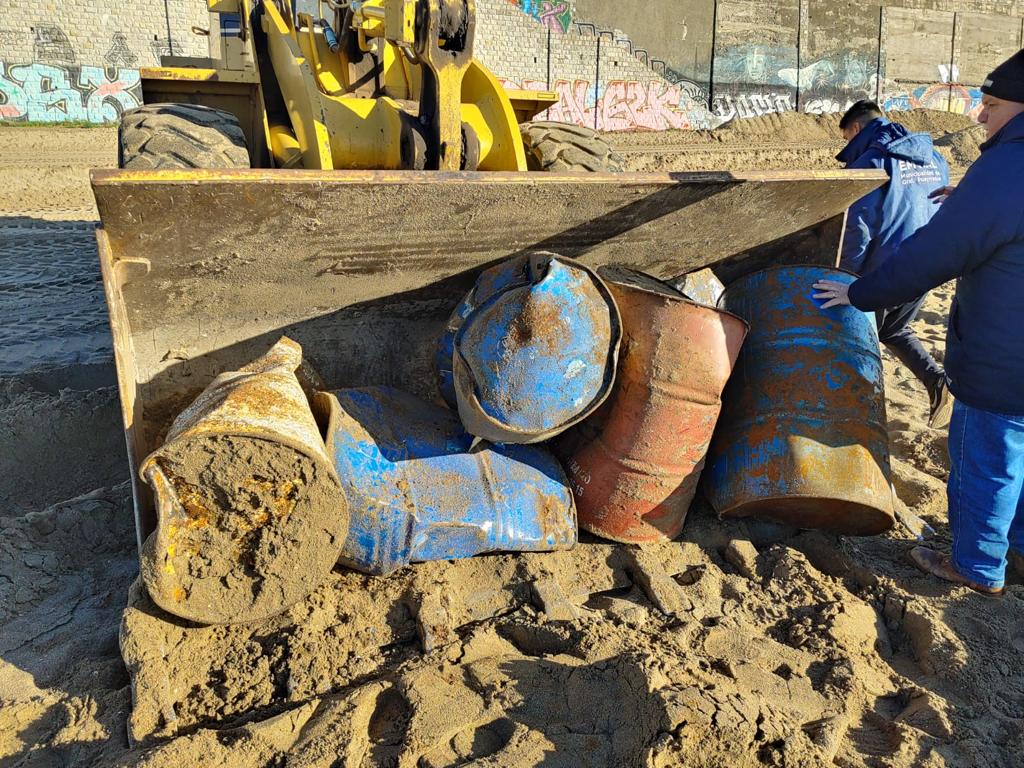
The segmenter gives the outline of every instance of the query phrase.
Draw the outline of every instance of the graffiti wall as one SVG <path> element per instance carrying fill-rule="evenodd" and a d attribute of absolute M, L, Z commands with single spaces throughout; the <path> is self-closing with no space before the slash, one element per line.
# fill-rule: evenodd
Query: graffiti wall
<path fill-rule="evenodd" d="M 982 94 L 980 89 L 957 84 L 936 84 L 919 86 L 908 93 L 887 96 L 882 105 L 885 110 L 905 110 L 921 108 L 947 111 L 967 115 L 975 119 L 982 108 Z"/>
<path fill-rule="evenodd" d="M 139 70 L 126 68 L 46 64 L 37 63 L 21 65 L 0 62 L 0 121 L 58 122 L 81 121 L 96 123 L 116 121 L 125 110 L 141 105 L 141 91 Z"/>
<path fill-rule="evenodd" d="M 206 0 L 134 0 L 130 4 L 119 0 L 90 0 L 86 2 L 0 2 L 0 121 L 35 122 L 109 122 L 117 120 L 121 113 L 140 104 L 141 94 L 139 68 L 159 65 L 162 56 L 205 57 L 211 53 L 211 39 L 208 33 L 211 19 Z"/>
<path fill-rule="evenodd" d="M 542 119 L 576 124 L 606 131 L 692 129 L 707 129 L 718 123 L 706 108 L 706 100 L 693 99 L 694 88 L 683 84 L 671 85 L 663 81 L 608 81 L 595 88 L 591 81 L 577 80 L 557 80 L 550 89 L 559 95 L 559 101 L 543 114 Z M 505 81 L 506 87 L 549 91 L 546 82 L 528 81 L 518 84 Z"/>
<path fill-rule="evenodd" d="M 549 29 L 564 35 L 569 29 L 574 17 L 573 6 L 566 0 L 508 0 Z"/>
<path fill-rule="evenodd" d="M 807 63 L 801 62 L 797 47 L 772 47 L 757 45 L 742 45 L 723 50 L 716 58 L 713 111 L 722 120 L 740 119 L 796 110 L 816 114 L 843 111 L 859 99 L 875 98 L 878 90 L 877 63 L 857 51 L 846 49 L 838 51 L 831 56 Z"/>

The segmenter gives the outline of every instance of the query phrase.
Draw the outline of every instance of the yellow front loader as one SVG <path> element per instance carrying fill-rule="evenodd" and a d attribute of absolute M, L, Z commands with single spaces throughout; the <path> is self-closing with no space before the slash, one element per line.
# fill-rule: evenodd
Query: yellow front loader
<path fill-rule="evenodd" d="M 564 170 L 617 171 L 617 158 L 594 130 L 569 125 L 546 123 L 519 125 L 555 102 L 555 93 L 507 90 L 472 54 L 476 23 L 474 0 L 318 0 L 317 15 L 297 12 L 289 0 L 210 0 L 212 42 L 220 57 L 208 60 L 164 60 L 175 66 L 141 70 L 145 106 L 125 114 L 121 124 L 120 157 L 123 168 L 269 168 L 487 171 Z"/>
<path fill-rule="evenodd" d="M 588 128 L 527 121 L 555 101 L 555 94 L 509 91 L 472 56 L 476 16 L 473 0 L 321 0 L 317 13 L 298 13 L 288 0 L 211 0 L 214 60 L 167 60 L 164 67 L 143 71 L 143 106 L 125 114 L 120 129 L 120 171 L 93 171 L 92 182 L 101 220 L 98 239 L 132 473 L 139 544 L 154 528 L 152 496 L 137 474 L 142 460 L 160 444 L 172 419 L 221 371 L 235 370 L 268 350 L 284 333 L 298 341 L 329 388 L 390 384 L 431 400 L 436 397 L 431 361 L 447 317 L 483 268 L 506 258 L 540 249 L 598 265 L 618 263 L 666 278 L 711 265 L 723 282 L 773 262 L 836 264 L 847 206 L 885 181 L 884 173 L 871 171 L 712 172 L 660 174 L 618 173 L 618 160 L 602 137 Z"/>

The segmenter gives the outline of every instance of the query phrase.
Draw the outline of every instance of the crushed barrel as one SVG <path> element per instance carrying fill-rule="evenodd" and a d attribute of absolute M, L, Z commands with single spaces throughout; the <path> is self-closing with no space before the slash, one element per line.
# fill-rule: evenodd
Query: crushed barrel
<path fill-rule="evenodd" d="M 552 551 L 572 548 L 576 541 L 576 511 L 562 467 L 550 452 L 537 446 L 476 444 L 450 410 L 424 402 L 404 392 L 381 386 L 316 394 L 314 408 L 327 433 L 327 448 L 339 473 L 350 512 L 349 534 L 339 562 L 368 574 L 385 574 L 411 562 L 458 559 L 495 551 Z"/>
<path fill-rule="evenodd" d="M 335 565 L 349 526 L 346 501 L 296 371 L 302 363 L 302 347 L 284 337 L 264 356 L 242 370 L 219 375 L 173 423 L 164 444 L 144 461 L 139 472 L 156 494 L 158 526 L 143 544 L 140 576 L 155 604 L 174 615 L 203 624 L 238 623 L 258 620 L 278 614 L 316 589 Z"/>
<path fill-rule="evenodd" d="M 537 443 L 556 435 L 587 417 L 606 399 L 613 383 L 621 329 L 618 313 L 606 285 L 588 266 L 544 252 L 515 257 L 483 273 L 474 289 L 456 309 L 439 344 L 438 363 L 441 390 L 448 402 L 456 407 L 467 432 L 495 443 Z"/>
<path fill-rule="evenodd" d="M 687 300 L 680 292 L 657 280 L 625 269 L 603 269 L 600 273 L 610 287 L 622 317 L 623 335 L 616 385 L 608 404 L 596 418 L 604 421 L 598 433 L 576 449 L 566 462 L 581 527 L 602 537 L 625 543 L 642 543 L 675 538 L 680 533 L 697 486 L 721 404 L 721 395 L 746 335 L 747 325 L 735 315 Z M 580 434 L 588 432 L 589 422 L 579 428 Z"/>
<path fill-rule="evenodd" d="M 722 517 L 761 517 L 794 525 L 857 535 L 878 534 L 894 523 L 881 356 L 872 318 L 849 305 L 822 310 L 823 301 L 812 299 L 814 281 L 824 278 L 851 283 L 855 275 L 822 267 L 794 266 L 769 269 L 743 277 L 727 287 L 719 305 L 747 320 L 752 328 L 723 397 L 723 411 L 714 437 L 705 474 L 706 495 Z"/>

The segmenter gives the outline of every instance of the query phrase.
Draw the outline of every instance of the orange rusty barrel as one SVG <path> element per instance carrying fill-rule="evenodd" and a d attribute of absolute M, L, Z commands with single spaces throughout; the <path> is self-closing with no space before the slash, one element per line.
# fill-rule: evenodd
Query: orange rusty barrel
<path fill-rule="evenodd" d="M 692 302 L 663 282 L 629 270 L 610 268 L 599 271 L 609 285 L 621 313 L 623 333 L 616 388 L 609 405 L 595 418 L 605 420 L 596 435 L 593 424 L 581 426 L 582 444 L 576 446 L 567 462 L 570 481 L 576 500 L 579 524 L 590 532 L 618 542 L 639 543 L 675 538 L 680 532 L 692 501 L 721 405 L 720 397 L 747 332 L 746 324 L 733 314 Z"/>
<path fill-rule="evenodd" d="M 727 287 L 719 305 L 747 319 L 752 329 L 723 398 L 723 411 L 710 451 L 704 480 L 707 497 L 721 517 L 762 517 L 806 528 L 820 528 L 848 534 L 871 535 L 887 530 L 894 522 L 886 422 L 882 362 L 872 318 L 849 305 L 822 310 L 823 301 L 812 299 L 812 284 L 821 277 L 851 283 L 854 275 L 825 267 L 793 266 L 770 269 L 743 277 Z"/>

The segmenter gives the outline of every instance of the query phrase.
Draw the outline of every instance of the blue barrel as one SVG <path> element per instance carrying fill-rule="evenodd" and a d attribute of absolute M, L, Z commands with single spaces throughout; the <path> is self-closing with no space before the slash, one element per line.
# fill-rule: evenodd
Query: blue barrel
<path fill-rule="evenodd" d="M 785 266 L 751 274 L 729 285 L 718 305 L 748 321 L 751 330 L 723 396 L 723 409 L 713 439 L 704 475 L 705 493 L 721 517 L 762 517 L 806 528 L 818 528 L 856 535 L 878 534 L 894 524 L 882 364 L 873 318 L 848 305 L 821 310 L 822 301 L 813 299 L 812 283 L 824 278 L 850 283 L 856 276 L 842 271 L 816 266 Z"/>
<path fill-rule="evenodd" d="M 472 289 L 457 306 L 449 318 L 445 331 L 438 343 L 435 359 L 440 394 L 451 409 L 457 409 L 457 399 L 454 380 L 453 363 L 456 336 L 465 322 L 480 305 L 490 298 L 506 291 L 512 286 L 525 284 L 529 279 L 529 261 L 526 256 L 515 259 L 511 259 L 481 273 Z"/>
<path fill-rule="evenodd" d="M 457 408 L 467 432 L 498 443 L 536 443 L 556 435 L 590 415 L 607 398 L 613 383 L 621 330 L 618 313 L 608 288 L 592 270 L 577 262 L 548 254 L 535 254 L 514 258 L 483 273 L 475 288 L 456 309 L 439 344 L 437 359 L 440 388 L 447 402 Z"/>
<path fill-rule="evenodd" d="M 572 548 L 577 538 L 576 511 L 562 466 L 547 450 L 535 446 L 474 444 L 474 437 L 468 434 L 450 410 L 423 402 L 407 393 L 382 386 L 317 394 L 313 404 L 319 421 L 327 426 L 327 449 L 337 468 L 350 509 L 349 533 L 339 562 L 366 573 L 383 575 L 411 562 L 458 559 L 495 551 L 550 551 Z"/>

